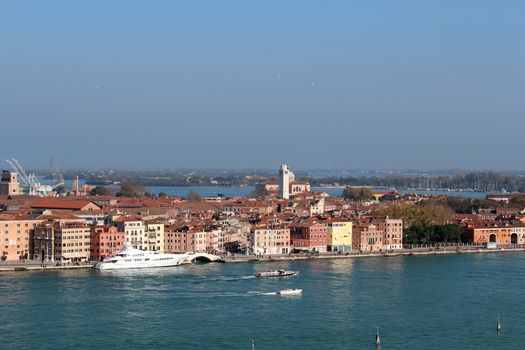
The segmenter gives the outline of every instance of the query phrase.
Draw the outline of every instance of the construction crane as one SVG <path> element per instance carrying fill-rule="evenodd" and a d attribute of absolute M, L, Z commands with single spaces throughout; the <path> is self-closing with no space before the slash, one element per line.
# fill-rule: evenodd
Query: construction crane
<path fill-rule="evenodd" d="M 58 168 L 56 160 L 54 156 L 53 155 L 50 159 L 50 161 L 49 170 L 53 178 L 54 183 L 53 188 L 54 191 L 61 192 L 64 190 L 65 184 L 64 178 L 62 174 Z"/>
<path fill-rule="evenodd" d="M 41 185 L 34 173 L 28 175 L 17 159 L 11 157 L 11 159 L 4 159 L 13 169 L 16 172 L 20 175 L 23 182 L 23 187 L 25 187 L 26 191 L 29 195 L 46 195 L 49 190 L 50 190 L 49 186 L 45 186 Z"/>

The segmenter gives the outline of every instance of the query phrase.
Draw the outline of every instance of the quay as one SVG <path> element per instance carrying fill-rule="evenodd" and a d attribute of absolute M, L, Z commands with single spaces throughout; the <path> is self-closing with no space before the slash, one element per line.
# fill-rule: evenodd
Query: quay
<path fill-rule="evenodd" d="M 403 249 L 387 252 L 349 252 L 341 254 L 333 253 L 321 253 L 317 255 L 297 254 L 277 255 L 265 255 L 261 256 L 245 255 L 225 256 L 223 259 L 225 263 L 267 262 L 272 262 L 302 260 L 329 259 L 339 259 L 379 257 L 414 256 L 442 255 L 463 254 L 490 253 L 521 252 L 525 251 L 525 246 L 513 247 L 512 246 L 493 249 L 489 249 L 482 246 L 446 246 L 440 247 Z"/>
<path fill-rule="evenodd" d="M 44 262 L 27 260 L 25 261 L 16 261 L 0 262 L 0 272 L 13 271 L 24 271 L 47 270 L 59 270 L 82 269 L 91 268 L 95 265 L 91 262 L 75 265 L 77 264 L 65 265 L 58 265 L 53 262 Z"/>

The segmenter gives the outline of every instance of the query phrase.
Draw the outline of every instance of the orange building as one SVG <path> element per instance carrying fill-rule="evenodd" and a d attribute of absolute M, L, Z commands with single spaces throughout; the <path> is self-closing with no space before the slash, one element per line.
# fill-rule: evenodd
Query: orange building
<path fill-rule="evenodd" d="M 35 226 L 41 222 L 41 220 L 36 220 L 27 216 L 15 214 L 4 214 L 0 216 L 0 238 L 2 239 L 1 244 L 0 255 L 3 260 L 18 260 L 22 257 L 29 258 L 32 253 L 32 239 Z"/>
<path fill-rule="evenodd" d="M 481 244 L 489 242 L 494 242 L 500 245 L 525 244 L 525 224 L 519 223 L 513 223 L 513 224 L 501 222 L 483 222 L 479 223 L 470 223 L 465 229 L 464 235 L 466 240 L 475 244 Z"/>

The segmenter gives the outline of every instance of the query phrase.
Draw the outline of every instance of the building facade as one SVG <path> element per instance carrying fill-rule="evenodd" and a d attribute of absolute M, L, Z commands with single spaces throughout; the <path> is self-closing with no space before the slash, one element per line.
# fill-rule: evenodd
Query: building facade
<path fill-rule="evenodd" d="M 295 177 L 293 173 L 289 168 L 287 164 L 282 164 L 280 169 L 279 170 L 279 197 L 285 199 L 289 199 L 290 197 L 290 182 L 295 180 Z"/>
<path fill-rule="evenodd" d="M 291 242 L 294 250 L 316 252 L 326 252 L 328 243 L 328 228 L 319 223 L 304 223 L 302 224 L 294 224 L 290 226 L 291 236 Z"/>
<path fill-rule="evenodd" d="M 57 261 L 61 263 L 66 263 L 85 262 L 89 260 L 91 252 L 91 228 L 85 224 L 50 222 L 41 224 L 35 228 L 34 241 L 34 253 L 33 258 L 37 260 L 48 261 Z"/>
<path fill-rule="evenodd" d="M 16 172 L 14 172 L 3 170 L 0 175 L 0 195 L 20 195 L 20 187 L 18 181 L 18 177 Z"/>
<path fill-rule="evenodd" d="M 134 218 L 121 217 L 114 220 L 113 224 L 117 226 L 119 232 L 125 232 L 125 241 L 131 243 L 133 247 L 137 249 L 144 250 L 148 245 L 148 237 L 144 223 L 142 220 Z"/>
<path fill-rule="evenodd" d="M 145 231 L 147 235 L 147 238 L 144 250 L 153 251 L 164 253 L 165 249 L 165 224 L 157 221 L 155 221 L 145 223 Z"/>
<path fill-rule="evenodd" d="M 0 230 L 1 246 L 0 255 L 3 260 L 12 261 L 18 260 L 22 258 L 30 258 L 33 251 L 32 237 L 33 237 L 35 228 L 42 220 L 36 220 L 24 215 L 6 214 L 0 216 Z"/>
<path fill-rule="evenodd" d="M 353 227 L 353 236 L 352 241 L 353 245 L 352 247 L 354 251 L 365 252 L 371 252 L 382 251 L 384 248 L 384 230 L 380 228 L 374 224 L 361 224 Z"/>
<path fill-rule="evenodd" d="M 378 227 L 384 231 L 384 249 L 387 250 L 403 249 L 403 223 L 402 219 L 393 219 L 387 218 L 383 220 L 377 220 Z"/>
<path fill-rule="evenodd" d="M 343 252 L 347 252 L 352 250 L 352 222 L 348 220 L 342 219 L 332 218 L 322 223 L 328 230 L 328 236 L 327 251 L 337 252 L 339 251 Z"/>
<path fill-rule="evenodd" d="M 468 225 L 465 229 L 464 235 L 466 240 L 475 244 L 481 245 L 489 242 L 493 242 L 499 245 L 504 245 L 525 244 L 525 225 L 520 223 L 511 224 L 499 222 L 489 222 L 487 223 L 477 223 Z"/>
<path fill-rule="evenodd" d="M 250 252 L 254 254 L 287 254 L 291 252 L 290 228 L 253 228 L 250 232 L 248 242 L 250 248 Z"/>
<path fill-rule="evenodd" d="M 91 226 L 90 253 L 90 260 L 94 261 L 98 261 L 114 255 L 119 251 L 123 250 L 125 239 L 125 233 L 117 230 L 119 229 L 115 226 Z"/>

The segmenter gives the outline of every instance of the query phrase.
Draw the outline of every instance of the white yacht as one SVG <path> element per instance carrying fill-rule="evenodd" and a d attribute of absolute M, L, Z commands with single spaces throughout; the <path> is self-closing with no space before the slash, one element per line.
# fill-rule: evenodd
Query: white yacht
<path fill-rule="evenodd" d="M 97 263 L 93 268 L 100 270 L 120 269 L 143 268 L 166 267 L 181 265 L 186 262 L 190 254 L 171 254 L 157 253 L 150 251 L 145 251 L 134 249 L 130 243 L 126 243 L 125 248 L 114 256 L 110 257 L 103 261 Z"/>

